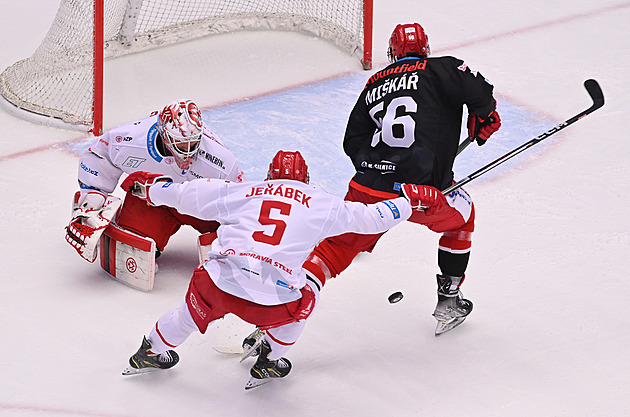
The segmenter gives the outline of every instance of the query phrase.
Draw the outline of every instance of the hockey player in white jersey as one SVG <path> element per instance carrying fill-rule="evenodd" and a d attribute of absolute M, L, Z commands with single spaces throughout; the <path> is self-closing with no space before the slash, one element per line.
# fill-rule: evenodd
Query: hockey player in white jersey
<path fill-rule="evenodd" d="M 267 181 L 239 183 L 210 179 L 180 183 L 162 182 L 159 175 L 138 172 L 129 176 L 125 184 L 133 193 L 153 205 L 174 207 L 181 212 L 201 219 L 219 221 L 218 237 L 208 255 L 209 259 L 195 270 L 184 300 L 181 305 L 160 317 L 129 362 L 125 375 L 173 367 L 180 359 L 173 349 L 185 341 L 195 330 L 204 333 L 209 325 L 230 312 L 264 331 L 256 362 L 250 370 L 251 377 L 246 389 L 268 382 L 272 378 L 283 378 L 291 369 L 291 364 L 283 355 L 296 341 L 317 303 L 321 282 L 305 273 L 302 264 L 318 242 L 327 237 L 351 231 L 357 233 L 372 233 L 383 232 L 409 218 L 414 208 L 436 204 L 442 194 L 432 187 L 403 185 L 404 196 L 374 204 L 348 202 L 308 185 L 308 167 L 299 152 L 279 151 L 270 165 Z"/>
<path fill-rule="evenodd" d="M 234 155 L 204 123 L 198 106 L 190 100 L 176 100 L 141 120 L 114 128 L 96 139 L 95 143 L 82 155 L 79 162 L 78 179 L 80 189 L 75 195 L 72 220 L 67 228 L 66 239 L 82 257 L 93 263 L 97 255 L 96 248 L 101 233 L 115 214 L 120 201 L 111 195 L 124 172 L 128 174 L 141 170 L 160 174 L 177 182 L 197 178 L 216 178 L 239 182 L 245 179 Z M 151 207 L 133 195 L 128 194 L 113 222 L 123 230 L 154 240 L 158 255 L 164 249 L 170 237 L 183 225 L 190 225 L 201 233 L 214 232 L 219 225 L 215 222 L 210 222 L 183 215 L 169 207 Z"/>

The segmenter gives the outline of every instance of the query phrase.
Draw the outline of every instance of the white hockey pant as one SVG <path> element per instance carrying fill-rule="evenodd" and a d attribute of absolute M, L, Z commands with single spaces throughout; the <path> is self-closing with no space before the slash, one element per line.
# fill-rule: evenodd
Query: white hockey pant
<path fill-rule="evenodd" d="M 152 346 L 151 351 L 155 353 L 163 353 L 180 345 L 194 332 L 199 330 L 193 319 L 189 311 L 187 304 L 184 300 L 180 306 L 166 313 L 160 317 L 149 334 L 148 339 Z"/>

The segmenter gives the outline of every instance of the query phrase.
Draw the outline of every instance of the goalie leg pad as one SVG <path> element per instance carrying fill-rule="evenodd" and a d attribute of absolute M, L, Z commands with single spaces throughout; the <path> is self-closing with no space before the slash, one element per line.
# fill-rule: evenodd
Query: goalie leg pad
<path fill-rule="evenodd" d="M 153 288 L 156 265 L 155 263 L 156 245 L 153 239 L 141 236 L 121 228 L 112 222 L 100 238 L 100 251 L 101 267 L 114 279 L 133 288 L 150 292 Z"/>

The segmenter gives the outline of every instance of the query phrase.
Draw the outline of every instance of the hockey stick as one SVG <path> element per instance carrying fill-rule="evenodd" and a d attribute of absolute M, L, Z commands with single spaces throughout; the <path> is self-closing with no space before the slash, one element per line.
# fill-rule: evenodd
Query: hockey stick
<path fill-rule="evenodd" d="M 595 79 L 589 79 L 584 82 L 584 86 L 592 100 L 593 104 L 587 109 L 561 123 L 544 133 L 534 138 L 483 167 L 468 176 L 442 191 L 443 194 L 447 195 L 466 184 L 493 169 L 504 162 L 554 134 L 588 115 L 604 105 L 604 100 L 603 93 L 599 84 Z M 390 295 L 388 299 L 390 303 L 394 304 L 402 300 L 403 296 L 402 292 L 398 291 Z M 473 141 L 468 137 L 459 145 L 457 155 Z"/>
<path fill-rule="evenodd" d="M 604 105 L 604 99 L 602 90 L 597 81 L 593 79 L 589 79 L 584 82 L 584 86 L 594 103 L 589 108 L 585 110 L 565 121 L 557 125 L 546 132 L 536 137 L 507 153 L 459 181 L 442 191 L 442 193 L 446 195 L 468 183 L 491 170 L 515 156 L 556 133 L 586 116 L 598 109 Z"/>
<path fill-rule="evenodd" d="M 462 141 L 459 145 L 457 149 L 456 156 L 457 156 L 470 145 L 473 141 L 470 137 L 469 135 L 467 138 Z"/>

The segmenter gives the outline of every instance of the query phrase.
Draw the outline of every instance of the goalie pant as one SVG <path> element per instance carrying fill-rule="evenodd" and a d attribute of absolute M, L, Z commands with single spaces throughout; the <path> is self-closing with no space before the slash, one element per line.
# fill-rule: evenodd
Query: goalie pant
<path fill-rule="evenodd" d="M 192 277 L 185 299 L 180 306 L 166 313 L 159 318 L 148 337 L 154 353 L 161 353 L 179 346 L 194 332 L 198 331 L 204 334 L 209 326 L 215 321 L 231 313 L 262 330 L 266 330 L 266 339 L 272 349 L 268 359 L 275 360 L 283 356 L 298 339 L 306 323 L 306 319 L 310 316 L 318 301 L 320 283 L 309 281 L 301 290 L 302 297 L 294 302 L 270 306 L 257 304 L 222 291 L 216 285 L 202 265 L 197 268 Z"/>
<path fill-rule="evenodd" d="M 123 229 L 130 231 L 144 237 L 150 237 L 155 241 L 157 249 L 162 252 L 168 243 L 169 239 L 184 225 L 189 225 L 202 234 L 216 231 L 219 226 L 219 222 L 200 219 L 187 215 L 179 213 L 176 209 L 164 206 L 150 206 L 144 201 L 128 192 L 124 200 L 123 206 L 114 222 Z"/>

